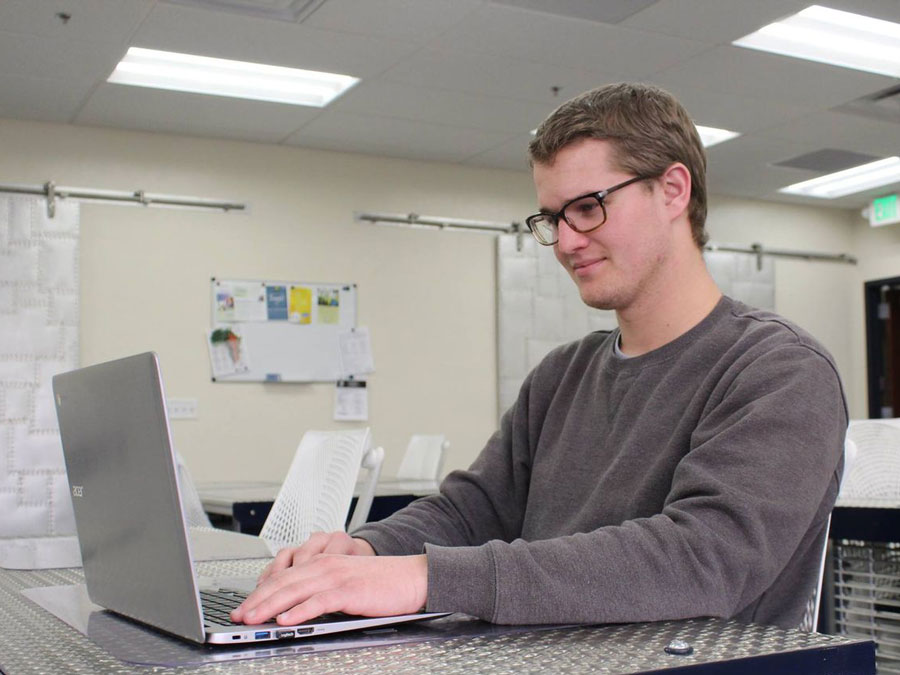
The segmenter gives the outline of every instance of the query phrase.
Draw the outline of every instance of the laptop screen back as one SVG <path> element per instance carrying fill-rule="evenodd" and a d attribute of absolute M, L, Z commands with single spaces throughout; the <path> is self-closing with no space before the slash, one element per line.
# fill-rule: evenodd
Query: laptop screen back
<path fill-rule="evenodd" d="M 186 528 L 177 487 L 173 450 L 156 354 L 146 353 L 54 376 L 53 389 L 89 598 L 99 605 L 195 641 L 202 641 L 204 633 Z"/>

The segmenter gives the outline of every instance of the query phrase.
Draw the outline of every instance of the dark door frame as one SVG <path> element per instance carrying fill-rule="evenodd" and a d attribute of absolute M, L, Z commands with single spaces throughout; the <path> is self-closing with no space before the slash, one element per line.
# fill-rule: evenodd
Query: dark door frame
<path fill-rule="evenodd" d="M 900 287 L 900 276 L 864 282 L 866 329 L 867 368 L 868 414 L 869 419 L 880 419 L 882 404 L 879 380 L 884 372 L 884 358 L 881 341 L 883 327 L 881 326 L 879 316 L 879 306 L 881 302 L 881 288 L 886 285 Z"/>

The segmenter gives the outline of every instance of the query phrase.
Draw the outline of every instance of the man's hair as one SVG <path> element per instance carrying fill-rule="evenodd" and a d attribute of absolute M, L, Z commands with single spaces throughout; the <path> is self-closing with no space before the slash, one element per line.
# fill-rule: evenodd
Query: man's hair
<path fill-rule="evenodd" d="M 562 149 L 583 139 L 597 139 L 609 141 L 613 150 L 612 161 L 616 169 L 642 176 L 658 176 L 675 162 L 682 162 L 691 174 L 691 193 L 688 214 L 694 241 L 701 251 L 708 239 L 705 227 L 707 209 L 706 180 L 706 155 L 694 124 L 684 107 L 669 93 L 651 85 L 620 83 L 603 86 L 584 93 L 562 104 L 539 126 L 529 146 L 530 164 L 551 164 Z"/>

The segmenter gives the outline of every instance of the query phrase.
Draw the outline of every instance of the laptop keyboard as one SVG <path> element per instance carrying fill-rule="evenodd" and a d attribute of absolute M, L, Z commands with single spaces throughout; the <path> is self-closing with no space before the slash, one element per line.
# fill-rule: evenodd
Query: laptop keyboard
<path fill-rule="evenodd" d="M 217 626 L 235 626 L 244 624 L 237 624 L 230 619 L 230 612 L 241 604 L 249 593 L 235 590 L 220 589 L 216 591 L 200 590 L 201 605 L 205 622 Z M 338 622 L 360 617 L 355 617 L 339 612 L 322 615 L 307 623 L 312 623 L 316 624 Z M 261 624 L 275 623 L 274 618 Z"/>
<path fill-rule="evenodd" d="M 200 590 L 200 596 L 202 609 L 205 621 L 210 624 L 220 626 L 229 626 L 238 625 L 230 619 L 230 612 L 242 603 L 248 594 L 243 592 L 220 589 L 216 591 L 210 591 Z M 274 623 L 273 620 L 267 623 Z"/>

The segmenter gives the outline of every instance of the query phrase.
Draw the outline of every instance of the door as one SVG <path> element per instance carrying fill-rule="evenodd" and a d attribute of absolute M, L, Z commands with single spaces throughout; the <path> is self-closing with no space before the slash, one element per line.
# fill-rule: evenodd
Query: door
<path fill-rule="evenodd" d="M 865 282 L 865 290 L 869 419 L 900 417 L 900 277 Z"/>

